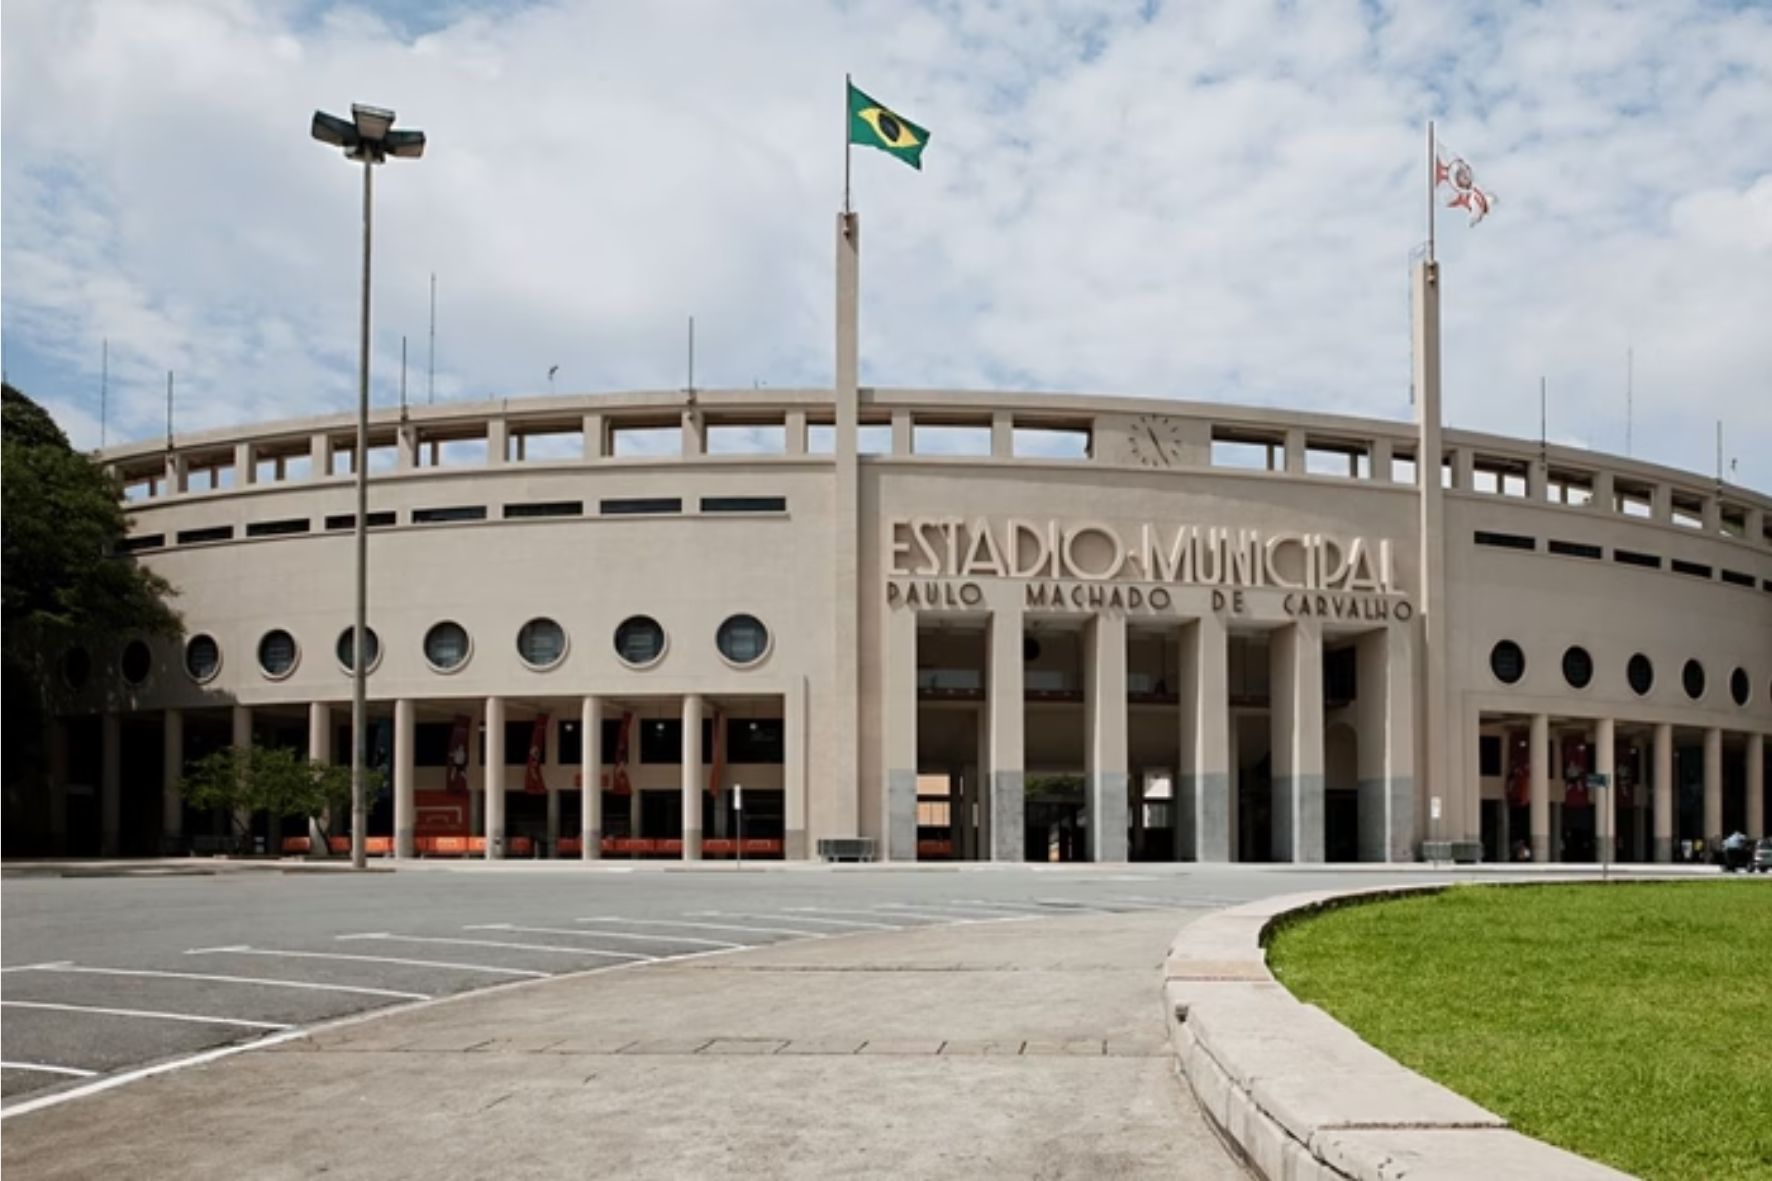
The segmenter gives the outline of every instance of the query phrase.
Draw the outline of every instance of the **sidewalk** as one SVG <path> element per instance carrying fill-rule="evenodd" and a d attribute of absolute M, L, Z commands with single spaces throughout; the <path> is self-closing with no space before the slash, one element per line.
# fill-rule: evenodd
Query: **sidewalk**
<path fill-rule="evenodd" d="M 1176 1075 L 1160 999 L 1163 956 L 1182 916 L 1160 911 L 847 936 L 523 985 L 425 1005 L 144 1081 L 7 1121 L 3 1167 L 15 1178 L 126 1176 L 137 1178 L 351 1176 L 451 1178 L 623 1176 L 916 1177 L 956 1176 L 1244 1178 Z"/>

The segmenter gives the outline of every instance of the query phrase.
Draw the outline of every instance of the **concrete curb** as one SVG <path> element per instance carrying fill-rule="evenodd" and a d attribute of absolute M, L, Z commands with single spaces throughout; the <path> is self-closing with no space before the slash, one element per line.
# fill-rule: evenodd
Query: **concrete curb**
<path fill-rule="evenodd" d="M 1266 1181 L 1489 1181 L 1493 1178 L 1554 1178 L 1558 1181 L 1615 1181 L 1628 1175 L 1515 1132 L 1505 1120 L 1389 1058 L 1315 1006 L 1299 1002 L 1268 970 L 1263 940 L 1274 921 L 1358 900 L 1438 892 L 1450 882 L 1291 894 L 1216 912 L 1182 929 L 1165 962 L 1165 1009 L 1177 1064 L 1211 1121 Z"/>

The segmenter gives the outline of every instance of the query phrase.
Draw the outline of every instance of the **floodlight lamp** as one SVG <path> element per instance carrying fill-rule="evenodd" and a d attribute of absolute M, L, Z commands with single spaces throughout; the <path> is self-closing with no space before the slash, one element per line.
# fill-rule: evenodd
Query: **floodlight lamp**
<path fill-rule="evenodd" d="M 381 141 L 386 137 L 395 119 L 395 113 L 390 110 L 353 103 L 352 112 L 356 130 L 362 140 L 372 142 Z"/>
<path fill-rule="evenodd" d="M 395 130 L 387 133 L 384 139 L 384 146 L 388 155 L 401 158 L 418 158 L 422 156 L 425 148 L 425 136 L 422 131 L 410 130 Z"/>
<path fill-rule="evenodd" d="M 315 111 L 311 131 L 313 138 L 323 143 L 350 151 L 356 147 L 359 138 L 356 126 L 351 122 L 320 111 Z"/>

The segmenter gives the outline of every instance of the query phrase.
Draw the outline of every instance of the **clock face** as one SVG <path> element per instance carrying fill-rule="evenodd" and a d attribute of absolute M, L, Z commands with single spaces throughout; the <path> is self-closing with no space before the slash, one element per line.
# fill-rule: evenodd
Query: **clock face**
<path fill-rule="evenodd" d="M 1181 459 L 1181 433 L 1174 419 L 1159 415 L 1145 414 L 1137 417 L 1130 425 L 1127 432 L 1128 451 L 1133 461 L 1144 467 L 1163 468 L 1179 466 Z"/>

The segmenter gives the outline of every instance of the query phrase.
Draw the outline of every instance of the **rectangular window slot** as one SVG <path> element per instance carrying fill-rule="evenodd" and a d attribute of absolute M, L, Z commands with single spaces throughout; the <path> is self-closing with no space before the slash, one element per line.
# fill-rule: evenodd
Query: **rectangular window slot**
<path fill-rule="evenodd" d="M 964 456 L 984 457 L 992 454 L 992 428 L 987 425 L 972 426 L 966 425 L 922 424 L 913 422 L 912 437 L 912 453 L 918 455 Z"/>
<path fill-rule="evenodd" d="M 412 510 L 412 523 L 439 523 L 477 521 L 485 520 L 487 516 L 486 506 L 453 506 Z"/>
<path fill-rule="evenodd" d="M 782 455 L 786 453 L 786 425 L 772 424 L 742 425 L 738 424 L 709 424 L 705 432 L 705 447 L 708 454 Z"/>
<path fill-rule="evenodd" d="M 537 502 L 506 504 L 503 509 L 503 514 L 506 519 L 521 518 L 554 518 L 583 516 L 583 501 L 559 501 L 557 502 Z"/>
<path fill-rule="evenodd" d="M 1602 559 L 1604 553 L 1601 546 L 1557 540 L 1548 540 L 1547 546 L 1550 553 L 1557 555 L 1597 560 Z"/>
<path fill-rule="evenodd" d="M 666 426 L 614 426 L 609 429 L 610 453 L 614 458 L 679 456 L 683 450 L 683 437 L 680 425 Z"/>
<path fill-rule="evenodd" d="M 1210 460 L 1211 466 L 1249 470 L 1276 470 L 1284 467 L 1284 444 L 1219 438 L 1214 438 L 1211 443 Z"/>
<path fill-rule="evenodd" d="M 786 497 L 758 496 L 725 496 L 721 497 L 703 497 L 700 501 L 701 511 L 705 513 L 781 513 L 787 511 Z"/>
<path fill-rule="evenodd" d="M 325 517 L 325 529 L 329 531 L 354 530 L 356 522 L 355 514 L 336 514 Z M 392 511 L 374 511 L 367 515 L 367 528 L 390 527 L 396 525 L 396 513 Z"/>
<path fill-rule="evenodd" d="M 1092 451 L 1090 430 L 1080 428 L 1016 427 L 1012 428 L 1012 451 L 1014 456 L 1020 458 L 1084 460 L 1091 457 Z"/>
<path fill-rule="evenodd" d="M 1536 539 L 1529 536 L 1479 530 L 1475 532 L 1474 539 L 1476 544 L 1484 546 L 1536 551 Z"/>
<path fill-rule="evenodd" d="M 624 498 L 600 500 L 600 512 L 605 515 L 626 515 L 679 513 L 683 510 L 681 498 Z"/>
<path fill-rule="evenodd" d="M 311 520 L 305 518 L 249 523 L 245 532 L 248 537 L 278 536 L 309 533 L 311 526 Z"/>
<path fill-rule="evenodd" d="M 198 544 L 231 540 L 234 533 L 233 525 L 223 525 L 178 531 L 176 542 L 180 545 Z"/>
<path fill-rule="evenodd" d="M 508 458 L 514 462 L 549 462 L 581 459 L 584 455 L 584 436 L 581 429 L 569 430 L 512 432 L 507 441 Z"/>
<path fill-rule="evenodd" d="M 1748 573 L 1724 569 L 1721 573 L 1721 578 L 1724 582 L 1752 589 L 1755 585 L 1755 577 Z"/>
<path fill-rule="evenodd" d="M 1615 548 L 1613 552 L 1614 562 L 1646 568 L 1660 569 L 1662 565 L 1662 560 L 1659 556 Z"/>
<path fill-rule="evenodd" d="M 1713 576 L 1713 570 L 1711 566 L 1673 558 L 1670 562 L 1670 568 L 1675 572 L 1708 579 Z"/>
<path fill-rule="evenodd" d="M 152 549 L 163 548 L 165 544 L 165 534 L 150 534 L 120 539 L 116 546 L 116 553 L 132 553 Z"/>

